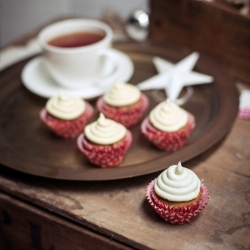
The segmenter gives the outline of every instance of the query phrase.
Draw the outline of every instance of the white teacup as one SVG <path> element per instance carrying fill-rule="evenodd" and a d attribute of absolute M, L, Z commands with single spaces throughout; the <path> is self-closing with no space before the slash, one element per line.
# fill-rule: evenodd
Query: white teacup
<path fill-rule="evenodd" d="M 113 61 L 115 60 L 114 55 L 108 50 L 111 47 L 113 35 L 112 29 L 106 24 L 100 21 L 87 19 L 70 19 L 68 20 L 60 21 L 52 24 L 42 29 L 38 36 L 38 41 L 44 53 L 44 61 L 47 69 L 52 78 L 62 87 L 67 88 L 78 88 L 88 85 L 101 77 L 102 71 L 107 58 L 111 59 Z M 77 40 L 74 43 L 66 45 L 67 39 Z M 85 46 L 87 38 L 91 40 L 88 45 Z"/>

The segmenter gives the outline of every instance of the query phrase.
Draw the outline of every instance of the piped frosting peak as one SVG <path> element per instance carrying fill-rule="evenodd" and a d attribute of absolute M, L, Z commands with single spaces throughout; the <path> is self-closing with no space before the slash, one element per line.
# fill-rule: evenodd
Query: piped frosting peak
<path fill-rule="evenodd" d="M 121 140 L 125 137 L 126 133 L 126 128 L 121 124 L 114 121 L 110 119 L 105 118 L 105 116 L 101 113 L 98 119 L 94 122 L 90 124 L 85 127 L 84 132 L 85 135 L 91 142 L 102 145 L 108 145 L 113 144 Z"/>
<path fill-rule="evenodd" d="M 176 165 L 171 166 L 160 174 L 157 179 L 154 186 L 155 191 L 158 195 L 164 199 L 171 201 L 179 202 L 184 201 L 189 201 L 196 198 L 200 191 L 200 181 L 196 174 L 192 171 L 182 166 L 180 162 Z"/>
<path fill-rule="evenodd" d="M 134 85 L 127 83 L 116 82 L 111 88 L 104 96 L 104 101 L 111 106 L 119 107 L 131 105 L 135 103 L 140 99 L 141 93 L 138 87 Z"/>
<path fill-rule="evenodd" d="M 57 97 L 53 97 L 48 100 L 46 104 L 46 108 L 49 113 L 50 114 L 55 117 L 59 119 L 66 120 L 70 120 L 78 118 L 80 115 L 84 113 L 86 107 L 85 103 L 83 99 L 71 97 L 66 95 L 61 91 L 60 91 L 58 96 Z"/>
<path fill-rule="evenodd" d="M 167 100 L 160 103 L 151 111 L 149 117 L 150 121 L 154 127 L 162 131 L 167 132 L 172 132 L 177 131 L 186 125 L 188 120 L 188 115 L 187 111 L 186 111 L 168 99 Z"/>

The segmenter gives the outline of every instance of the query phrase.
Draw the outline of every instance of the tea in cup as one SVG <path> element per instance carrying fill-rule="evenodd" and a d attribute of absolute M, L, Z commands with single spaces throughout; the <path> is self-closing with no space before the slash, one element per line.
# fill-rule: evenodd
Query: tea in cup
<path fill-rule="evenodd" d="M 106 60 L 109 59 L 115 61 L 114 55 L 109 51 L 112 43 L 113 33 L 111 28 L 106 24 L 98 20 L 84 19 L 70 19 L 68 20 L 60 21 L 52 24 L 42 29 L 38 36 L 38 41 L 43 51 L 44 57 L 44 62 L 47 70 L 51 77 L 62 87 L 71 89 L 74 88 L 81 88 L 90 84 L 102 77 L 102 70 L 105 65 Z"/>

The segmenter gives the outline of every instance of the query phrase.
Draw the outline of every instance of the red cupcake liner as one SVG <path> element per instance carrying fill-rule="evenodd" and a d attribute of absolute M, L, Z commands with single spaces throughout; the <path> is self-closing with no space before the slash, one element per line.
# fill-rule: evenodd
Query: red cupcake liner
<path fill-rule="evenodd" d="M 141 125 L 141 130 L 144 135 L 157 147 L 162 150 L 169 151 L 175 151 L 181 148 L 187 141 L 195 126 L 195 119 L 193 115 L 189 113 L 188 114 L 188 120 L 187 125 L 178 131 L 174 132 L 165 132 L 158 130 L 152 126 L 148 117 L 145 118 Z"/>
<path fill-rule="evenodd" d="M 120 164 L 124 157 L 132 142 L 132 136 L 131 132 L 127 130 L 126 134 L 124 138 L 124 139 L 119 142 L 112 145 L 108 145 L 104 146 L 100 145 L 94 145 L 88 142 L 85 137 L 84 133 L 83 133 L 78 137 L 77 141 L 77 145 L 81 152 L 87 157 L 90 162 L 99 167 L 104 168 L 109 168 L 114 167 Z"/>
<path fill-rule="evenodd" d="M 54 117 L 50 115 L 46 109 L 47 108 L 43 108 L 40 113 L 40 117 L 43 122 L 57 135 L 63 138 L 73 138 L 80 134 L 83 130 L 88 121 L 91 117 L 93 113 L 93 109 L 92 107 L 89 103 L 85 101 L 86 107 L 86 109 L 84 113 L 79 117 L 75 119 L 71 120 L 61 120 Z"/>
<path fill-rule="evenodd" d="M 168 208 L 165 208 L 161 207 L 157 204 L 156 203 L 152 197 L 152 195 L 154 188 L 154 184 L 156 180 L 156 179 L 152 181 L 151 181 L 148 186 L 146 190 L 146 199 L 147 199 L 149 203 L 159 215 L 161 218 L 168 222 L 172 224 L 183 224 L 189 222 L 201 212 L 206 206 L 210 197 L 209 194 L 207 187 L 202 183 L 201 186 L 201 193 L 202 191 L 201 197 L 199 200 L 199 204 L 197 208 L 193 211 L 184 210 L 182 211 L 176 211 L 175 208 L 168 206 Z"/>
<path fill-rule="evenodd" d="M 191 204 L 186 205 L 188 206 L 182 207 L 170 206 L 164 203 L 158 198 L 156 193 L 155 192 L 154 187 L 151 191 L 151 194 L 150 194 L 153 201 L 157 206 L 164 209 L 165 210 L 179 212 L 192 212 L 196 210 L 199 206 L 199 204 L 201 200 L 202 194 L 201 195 L 196 201 Z M 201 194 L 202 193 L 202 189 L 200 189 Z"/>
<path fill-rule="evenodd" d="M 104 114 L 107 118 L 114 120 L 119 123 L 123 124 L 124 126 L 129 127 L 136 124 L 141 118 L 143 114 L 147 109 L 149 105 L 149 102 L 147 97 L 145 94 L 141 94 L 141 97 L 139 101 L 135 104 L 129 107 L 122 107 L 118 108 L 112 107 L 105 103 L 104 99 L 105 98 L 101 97 L 97 100 L 97 104 L 96 104 L 99 111 Z"/>

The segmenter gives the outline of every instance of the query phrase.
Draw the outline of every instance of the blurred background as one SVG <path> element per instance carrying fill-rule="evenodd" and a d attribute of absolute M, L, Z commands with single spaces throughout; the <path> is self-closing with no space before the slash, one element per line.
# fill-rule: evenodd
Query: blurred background
<path fill-rule="evenodd" d="M 13 44 L 27 40 L 36 34 L 44 26 L 55 21 L 66 18 L 77 17 L 96 18 L 108 23 L 115 32 L 114 42 L 125 41 L 129 38 L 138 42 L 139 30 L 132 21 L 132 28 L 128 30 L 128 20 L 135 20 L 130 18 L 135 9 L 140 9 L 149 14 L 149 23 L 146 34 L 147 42 L 163 45 L 167 47 L 169 42 L 201 52 L 212 56 L 217 60 L 223 63 L 230 74 L 234 77 L 243 81 L 249 81 L 250 75 L 250 0 L 137 0 L 31 0 L 0 0 L 0 49 L 6 48 L 9 44 Z M 141 43 L 146 40 L 139 37 Z"/>
<path fill-rule="evenodd" d="M 0 49 L 19 39 L 37 31 L 42 27 L 47 24 L 58 19 L 68 17 L 77 17 L 96 18 L 100 19 L 107 18 L 111 15 L 121 20 L 126 20 L 131 12 L 136 9 L 141 9 L 148 12 L 148 0 L 71 0 L 0 0 Z"/>

